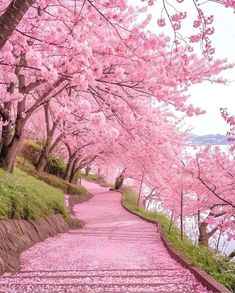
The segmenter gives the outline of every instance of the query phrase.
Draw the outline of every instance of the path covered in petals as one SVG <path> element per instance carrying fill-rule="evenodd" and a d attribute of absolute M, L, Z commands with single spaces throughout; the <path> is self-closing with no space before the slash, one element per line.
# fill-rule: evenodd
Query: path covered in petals
<path fill-rule="evenodd" d="M 21 293 L 81 292 L 207 292 L 188 270 L 184 268 L 170 257 L 156 232 L 156 226 L 146 222 L 124 210 L 120 204 L 120 194 L 86 181 L 85 186 L 95 196 L 87 202 L 74 207 L 77 218 L 87 221 L 83 230 L 72 230 L 68 233 L 59 235 L 37 244 L 21 255 L 21 272 L 16 274 L 5 274 L 0 279 L 0 292 L 10 293 L 17 292 Z"/>

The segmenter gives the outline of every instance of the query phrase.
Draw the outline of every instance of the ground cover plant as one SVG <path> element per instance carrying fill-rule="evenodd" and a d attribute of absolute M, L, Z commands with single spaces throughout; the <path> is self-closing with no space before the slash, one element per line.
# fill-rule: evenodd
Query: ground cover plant
<path fill-rule="evenodd" d="M 33 165 L 29 161 L 19 157 L 17 163 L 17 167 L 14 174 L 10 174 L 1 169 L 0 170 L 0 219 L 25 219 L 25 220 L 42 218 L 53 213 L 60 213 L 64 216 L 66 220 L 69 220 L 69 216 L 66 208 L 64 204 L 64 194 L 70 194 L 71 197 L 74 197 L 74 202 L 79 203 L 88 200 L 90 196 L 84 187 L 67 182 L 59 177 L 46 173 L 38 173 Z"/>
<path fill-rule="evenodd" d="M 62 190 L 53 187 L 21 170 L 16 167 L 14 174 L 10 174 L 1 169 L 0 170 L 0 219 L 23 219 L 27 220 L 32 219 L 37 219 L 45 217 L 53 213 L 61 213 L 67 221 L 69 217 L 64 204 L 64 195 Z"/>
<path fill-rule="evenodd" d="M 17 166 L 29 174 L 40 180 L 45 182 L 50 185 L 56 188 L 58 188 L 62 190 L 64 194 L 77 195 L 78 195 L 82 198 L 86 199 L 87 192 L 85 188 L 83 186 L 72 184 L 68 182 L 57 176 L 44 172 L 38 172 L 35 168 L 29 161 L 25 160 L 25 158 L 19 157 L 17 161 Z"/>
<path fill-rule="evenodd" d="M 79 179 L 83 179 L 96 182 L 98 183 L 99 182 L 99 178 L 98 175 L 94 174 L 87 174 L 79 172 L 77 175 L 78 180 Z"/>

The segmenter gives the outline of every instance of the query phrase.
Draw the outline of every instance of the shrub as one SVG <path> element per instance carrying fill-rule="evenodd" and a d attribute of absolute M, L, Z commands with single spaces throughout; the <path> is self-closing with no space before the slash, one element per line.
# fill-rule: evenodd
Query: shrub
<path fill-rule="evenodd" d="M 48 173 L 61 177 L 64 175 L 66 167 L 66 165 L 62 159 L 57 156 L 53 155 L 49 160 L 49 164 L 48 162 L 46 169 Z"/>
<path fill-rule="evenodd" d="M 29 140 L 25 140 L 22 145 L 19 152 L 19 156 L 20 156 L 32 163 L 34 165 L 36 165 L 37 160 L 38 161 L 40 153 L 41 153 L 42 147 L 42 142 L 38 141 Z"/>

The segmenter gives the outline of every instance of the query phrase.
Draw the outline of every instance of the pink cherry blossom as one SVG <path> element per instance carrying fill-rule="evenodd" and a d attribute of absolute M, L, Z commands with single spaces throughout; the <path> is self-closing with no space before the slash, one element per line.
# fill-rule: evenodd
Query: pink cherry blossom
<path fill-rule="evenodd" d="M 161 27 L 163 27 L 167 24 L 166 23 L 164 18 L 161 18 L 157 20 L 157 24 Z"/>

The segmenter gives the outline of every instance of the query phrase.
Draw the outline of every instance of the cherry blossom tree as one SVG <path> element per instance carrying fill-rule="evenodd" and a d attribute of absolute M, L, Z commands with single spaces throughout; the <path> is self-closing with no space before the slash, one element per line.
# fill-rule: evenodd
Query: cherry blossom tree
<path fill-rule="evenodd" d="M 80 171 L 84 168 L 90 165 L 96 158 L 98 154 L 91 155 L 89 152 L 86 152 L 86 148 L 91 145 L 93 145 L 93 143 L 91 142 L 83 144 L 81 142 L 71 147 L 71 144 L 65 142 L 65 146 L 67 147 L 68 153 L 68 160 L 64 176 L 64 179 L 72 183 L 75 183 L 77 174 Z"/>
<path fill-rule="evenodd" d="M 200 82 L 213 76 L 229 66 L 218 60 L 211 62 L 200 59 L 194 55 L 185 53 L 183 48 L 173 51 L 167 47 L 170 41 L 167 37 L 143 32 L 148 20 L 136 24 L 135 21 L 140 10 L 121 5 L 117 7 L 104 7 L 98 4 L 94 7 L 91 1 L 83 4 L 74 15 L 74 5 L 65 1 L 52 9 L 52 14 L 47 8 L 43 16 L 36 17 L 32 23 L 31 18 L 24 18 L 1 52 L 2 77 L 0 113 L 3 121 L 1 157 L 1 165 L 8 171 L 12 171 L 18 147 L 22 138 L 25 124 L 31 115 L 40 107 L 49 101 L 61 95 L 76 107 L 81 97 L 89 101 L 91 105 L 99 106 L 108 115 L 113 115 L 122 123 L 130 117 L 129 113 L 133 113 L 143 105 L 151 102 L 153 96 L 159 101 L 172 104 L 177 110 L 186 111 L 188 115 L 200 114 L 201 110 L 185 105 L 186 97 L 185 93 L 190 84 Z M 60 11 L 63 20 L 55 19 L 54 15 Z M 29 15 L 33 17 L 36 12 L 29 10 Z M 48 26 L 49 22 L 53 22 L 54 26 Z M 69 23 L 67 19 L 73 19 Z M 128 112 L 124 115 L 124 109 Z M 139 71 L 134 70 L 137 66 Z M 77 18 L 82 21 L 77 22 Z"/>
<path fill-rule="evenodd" d="M 235 116 L 229 114 L 227 109 L 226 108 L 222 108 L 220 109 L 221 115 L 230 127 L 230 129 L 227 133 L 228 137 L 228 142 L 234 142 L 235 140 Z"/>
<path fill-rule="evenodd" d="M 159 17 L 157 23 L 159 27 L 170 27 L 173 33 L 174 39 L 174 46 L 177 48 L 180 44 L 185 46 L 185 50 L 193 51 L 198 43 L 204 56 L 210 59 L 213 58 L 216 48 L 213 47 L 211 36 L 216 32 L 216 28 L 214 26 L 214 17 L 207 5 L 209 2 L 214 3 L 222 8 L 229 8 L 235 11 L 235 2 L 232 0 L 214 0 L 204 1 L 196 0 L 198 1 L 191 0 L 187 1 L 181 0 L 172 0 L 168 1 L 164 0 L 160 2 L 154 0 L 150 1 L 146 1 L 151 8 L 158 9 L 159 13 Z"/>
<path fill-rule="evenodd" d="M 0 39 L 0 50 L 4 46 L 8 39 L 12 34 L 28 10 L 36 1 L 37 0 L 13 0 L 11 1 L 4 1 L 4 3 L 0 3 L 1 11 L 4 11 L 0 17 L 0 32 L 1 30 Z"/>
<path fill-rule="evenodd" d="M 217 148 L 213 150 L 207 147 L 197 152 L 196 156 L 190 156 L 183 151 L 186 134 L 181 131 L 181 120 L 174 115 L 175 111 L 180 111 L 189 116 L 204 114 L 203 110 L 187 104 L 188 91 L 192 85 L 208 80 L 212 82 L 226 82 L 218 76 L 222 71 L 234 67 L 223 60 L 215 60 L 211 37 L 214 33 L 214 16 L 206 12 L 206 5 L 199 1 L 187 1 L 179 0 L 147 1 L 146 5 L 134 8 L 126 0 L 110 1 L 28 0 L 0 1 L 1 14 L 0 19 L 0 120 L 1 125 L 0 152 L 0 166 L 9 172 L 13 171 L 15 160 L 26 129 L 30 129 L 30 123 L 44 128 L 44 143 L 37 165 L 37 171 L 43 171 L 51 155 L 56 151 L 62 154 L 67 163 L 64 179 L 76 184 L 77 173 L 86 168 L 91 168 L 95 166 L 104 177 L 115 177 L 125 169 L 125 178 L 133 179 L 135 190 L 139 193 L 138 207 L 142 196 L 147 203 L 158 200 L 171 217 L 170 231 L 173 221 L 179 222 L 182 240 L 184 233 L 184 227 L 187 217 L 195 217 L 198 225 L 198 243 L 208 246 L 211 238 L 218 232 L 226 234 L 229 240 L 234 238 L 235 212 L 234 195 L 234 157 L 232 153 L 226 154 Z M 221 109 L 221 114 L 231 128 L 228 136 L 232 142 L 234 134 L 234 117 L 230 115 L 226 109 Z M 148 27 L 151 21 L 148 11 L 159 8 L 160 18 L 153 21 L 158 24 L 155 32 L 149 32 Z M 235 9 L 235 2 L 229 0 L 213 1 L 222 6 Z M 173 40 L 161 33 L 159 28 L 170 26 L 173 33 Z M 196 54 L 198 45 L 200 45 L 202 57 Z M 184 35 L 184 27 L 190 27 L 190 32 Z M 144 197 L 146 187 L 151 191 Z"/>
<path fill-rule="evenodd" d="M 227 154 L 223 152 L 218 148 L 212 149 L 208 147 L 197 153 L 195 158 L 191 158 L 184 169 L 186 173 L 191 174 L 191 186 L 190 190 L 192 195 L 192 199 L 194 199 L 193 209 L 198 211 L 199 243 L 208 246 L 209 240 L 218 230 L 228 235 L 228 238 L 234 238 L 233 230 L 235 210 L 234 199 L 234 176 L 233 157 L 231 157 Z"/>
<path fill-rule="evenodd" d="M 155 168 L 152 167 L 148 173 L 147 167 L 145 170 L 145 183 L 153 191 L 150 195 L 154 194 L 154 189 L 157 192 L 156 199 L 164 209 L 169 211 L 174 221 L 179 220 L 181 232 L 181 238 L 183 238 L 184 222 L 187 217 L 193 217 L 197 222 L 199 230 L 194 232 L 198 235 L 198 242 L 208 247 L 211 238 L 218 232 L 222 233 L 229 239 L 235 238 L 234 231 L 234 217 L 235 213 L 234 198 L 234 158 L 233 154 L 229 154 L 222 151 L 218 148 L 214 149 L 207 147 L 197 152 L 196 156 L 185 154 L 183 157 L 183 150 L 179 160 L 180 149 L 177 150 L 178 156 L 173 157 L 168 164 L 166 169 L 164 169 L 164 162 L 159 168 L 156 163 Z M 136 175 L 127 174 L 132 178 L 140 180 Z"/>
<path fill-rule="evenodd" d="M 50 107 L 50 103 L 48 102 L 44 104 L 44 109 L 46 129 L 46 138 L 36 166 L 37 171 L 42 172 L 45 168 L 48 162 L 51 155 L 59 143 L 62 139 L 63 135 L 64 135 L 65 121 L 60 119 L 59 117 L 55 117 L 53 111 Z"/>
<path fill-rule="evenodd" d="M 184 135 L 176 127 L 179 122 L 172 114 L 162 109 L 156 108 L 145 109 L 146 114 L 144 117 L 137 114 L 135 124 L 134 123 L 130 129 L 119 128 L 119 134 L 116 139 L 105 141 L 108 150 L 103 152 L 104 160 L 108 165 L 108 160 L 115 164 L 121 170 L 125 169 L 125 175 L 141 183 L 141 181 L 144 172 L 144 181 L 150 186 L 154 187 L 161 181 L 160 177 L 164 170 L 166 173 L 171 167 L 180 149 Z M 104 157 L 108 154 L 108 158 Z M 156 177 L 152 175 L 156 173 Z"/>
<path fill-rule="evenodd" d="M 165 26 L 167 21 L 169 22 L 174 32 L 175 37 L 175 41 L 182 41 L 182 37 L 179 32 L 187 15 L 187 10 L 195 10 L 195 18 L 192 25 L 192 28 L 197 29 L 198 33 L 190 36 L 190 42 L 192 43 L 201 41 L 205 43 L 205 53 L 209 54 L 213 54 L 214 50 L 211 46 L 209 38 L 214 32 L 214 28 L 209 26 L 213 23 L 213 15 L 207 16 L 204 11 L 204 3 L 199 1 L 187 1 L 189 6 L 185 10 L 183 1 L 167 1 L 163 0 L 161 8 L 159 3 L 156 4 L 159 10 L 160 10 L 165 12 L 165 17 L 161 16 L 157 21 L 159 26 Z M 55 1 L 50 0 L 46 1 L 26 0 L 28 1 L 16 0 L 13 1 L 4 1 L 4 3 L 0 3 L 2 14 L 0 17 L 0 26 L 1 30 L 0 43 L 0 49 L 4 46 L 8 39 L 17 28 L 18 25 L 25 15 L 31 6 L 35 5 L 34 8 L 40 17 L 45 11 L 45 7 L 47 7 L 51 4 L 55 4 Z M 212 2 L 220 4 L 227 8 L 235 8 L 234 0 L 209 0 Z M 111 9 L 114 3 L 110 2 L 104 3 L 88 1 L 96 10 L 99 10 L 100 3 L 101 5 Z M 79 8 L 79 5 L 76 0 L 73 1 L 74 15 Z M 127 5 L 127 1 L 119 1 L 118 5 L 124 9 Z M 150 7 L 155 4 L 156 1 L 146 1 Z M 105 14 L 101 13 L 104 18 L 109 19 Z M 139 4 L 139 1 L 135 1 L 135 4 Z M 82 7 L 86 4 L 84 0 Z M 141 9 L 146 11 L 146 8 Z"/>

